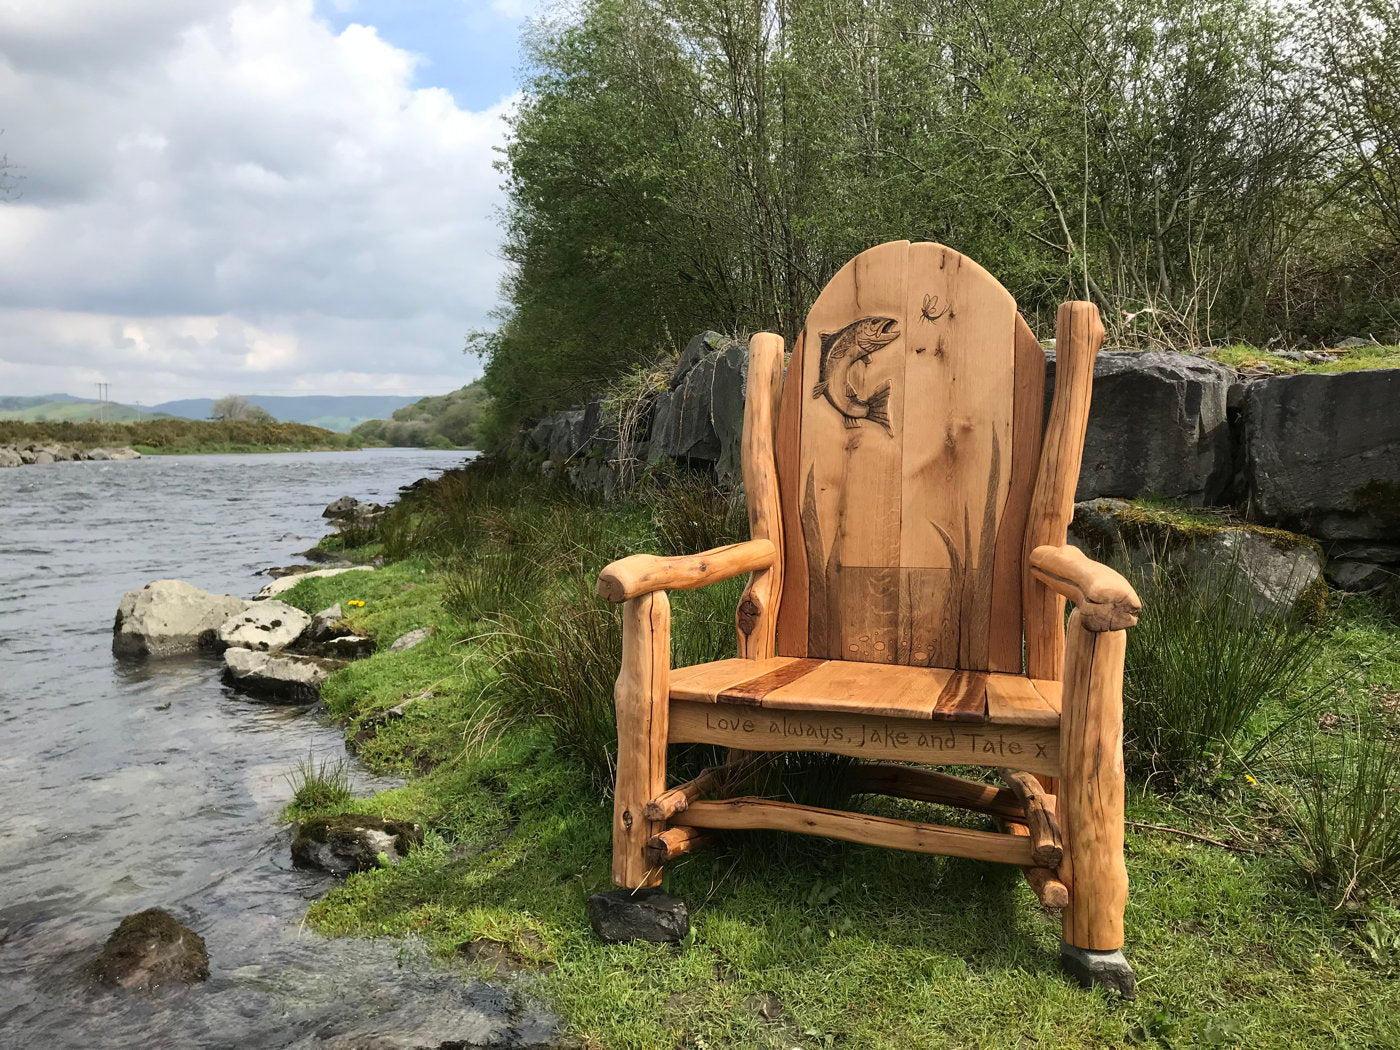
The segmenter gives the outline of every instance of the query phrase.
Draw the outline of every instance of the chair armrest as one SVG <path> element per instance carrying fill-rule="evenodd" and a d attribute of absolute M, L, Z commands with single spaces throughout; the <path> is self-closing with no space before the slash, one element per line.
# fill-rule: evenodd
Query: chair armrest
<path fill-rule="evenodd" d="M 1096 633 L 1120 630 L 1136 625 L 1142 604 L 1134 589 L 1123 576 L 1111 568 L 1090 559 L 1077 548 L 1070 546 L 1038 546 L 1031 551 L 1028 568 L 1034 578 L 1075 604 L 1087 629 Z"/>
<path fill-rule="evenodd" d="M 767 539 L 745 541 L 691 556 L 665 557 L 641 554 L 621 559 L 608 565 L 598 577 L 596 593 L 607 600 L 618 603 L 659 590 L 688 590 L 772 566 L 776 557 L 776 546 Z"/>

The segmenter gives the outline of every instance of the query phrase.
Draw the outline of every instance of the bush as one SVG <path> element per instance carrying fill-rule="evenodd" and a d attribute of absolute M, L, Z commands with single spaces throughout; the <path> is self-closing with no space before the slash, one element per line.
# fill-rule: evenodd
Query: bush
<path fill-rule="evenodd" d="M 283 814 L 290 820 L 343 808 L 353 800 L 348 766 L 344 760 L 316 759 L 310 754 L 286 778 L 294 793 Z"/>

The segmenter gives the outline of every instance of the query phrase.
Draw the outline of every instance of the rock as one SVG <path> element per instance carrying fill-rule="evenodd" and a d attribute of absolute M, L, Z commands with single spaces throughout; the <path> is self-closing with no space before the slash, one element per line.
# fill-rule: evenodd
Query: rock
<path fill-rule="evenodd" d="M 377 649 L 374 639 L 356 634 L 345 621 L 341 607 L 338 603 L 317 613 L 292 646 L 295 651 L 328 658 L 348 661 L 368 657 Z"/>
<path fill-rule="evenodd" d="M 1327 579 L 1333 586 L 1346 591 L 1368 591 L 1400 582 L 1400 546 L 1375 543 L 1336 542 L 1328 545 Z"/>
<path fill-rule="evenodd" d="M 120 655 L 160 657 L 188 652 L 215 645 L 219 628 L 231 617 L 242 612 L 248 603 L 234 596 L 211 594 L 180 580 L 153 581 L 142 589 L 128 592 L 121 600 L 114 623 L 113 650 Z"/>
<path fill-rule="evenodd" d="M 94 448 L 86 451 L 83 458 L 95 461 L 108 461 L 111 457 L 107 450 L 100 448 Z"/>
<path fill-rule="evenodd" d="M 319 698 L 321 684 L 330 674 L 344 666 L 344 662 L 285 652 L 272 653 L 231 646 L 224 652 L 225 678 L 235 689 L 272 700 L 295 703 L 313 702 Z"/>
<path fill-rule="evenodd" d="M 312 618 L 299 609 L 279 601 L 269 600 L 249 604 L 246 609 L 228 619 L 218 630 L 218 645 L 223 648 L 237 647 L 265 652 L 280 650 L 298 639 L 312 623 Z"/>
<path fill-rule="evenodd" d="M 1076 499 L 1081 501 L 1102 496 L 1129 498 L 1149 494 L 1195 505 L 1218 505 L 1224 503 L 1234 475 L 1233 446 L 1227 415 L 1231 388 L 1237 381 L 1233 370 L 1221 364 L 1190 355 L 1162 351 L 1101 353 L 1096 361 L 1091 411 Z M 1054 355 L 1047 353 L 1047 412 L 1053 388 Z"/>
<path fill-rule="evenodd" d="M 27 465 L 35 464 L 36 451 L 31 447 L 17 448 L 17 453 L 21 459 L 21 463 Z"/>
<path fill-rule="evenodd" d="M 353 571 L 373 571 L 372 566 L 348 566 L 307 571 L 294 575 L 281 577 L 267 584 L 255 595 L 253 600 L 258 601 L 270 599 L 288 590 L 304 579 L 330 577 Z"/>
<path fill-rule="evenodd" d="M 671 389 L 659 395 L 654 405 L 648 459 L 653 462 L 674 459 L 684 463 L 713 463 L 725 478 L 738 477 L 743 411 L 743 391 L 747 374 L 747 346 L 713 333 L 704 333 L 692 340 L 671 378 Z M 706 353 L 695 358 L 691 349 L 703 347 Z"/>
<path fill-rule="evenodd" d="M 351 661 L 366 658 L 374 654 L 377 648 L 376 642 L 370 637 L 353 634 L 346 634 L 328 639 L 320 644 L 314 655 L 317 655 L 336 660 Z"/>
<path fill-rule="evenodd" d="M 1129 1001 L 1136 999 L 1135 974 L 1120 950 L 1106 951 L 1079 948 L 1061 941 L 1060 956 L 1062 968 L 1084 988 L 1098 987 Z"/>
<path fill-rule="evenodd" d="M 130 990 L 150 991 L 172 984 L 189 984 L 205 980 L 209 974 L 208 955 L 203 939 L 163 909 L 152 908 L 125 917 L 110 936 L 93 968 L 94 976 L 102 983 Z"/>
<path fill-rule="evenodd" d="M 1335 347 L 1341 349 L 1352 349 L 1362 347 L 1366 347 L 1379 345 L 1374 338 L 1365 338 L 1354 336 L 1348 336 L 1335 343 Z"/>
<path fill-rule="evenodd" d="M 7 467 L 15 467 L 23 465 L 24 461 L 21 457 L 20 452 L 12 447 L 5 446 L 0 448 L 0 468 Z"/>
<path fill-rule="evenodd" d="M 338 529 L 361 528 L 373 523 L 387 510 L 386 506 L 370 502 L 364 502 L 348 496 L 343 496 L 331 502 L 322 512 L 322 517 L 331 519 Z"/>
<path fill-rule="evenodd" d="M 689 933 L 688 911 L 684 902 L 655 888 L 632 891 L 622 889 L 590 895 L 587 905 L 589 920 L 595 934 L 604 942 L 611 943 L 641 940 L 659 943 L 677 943 Z"/>
<path fill-rule="evenodd" d="M 323 511 L 321 517 L 329 519 L 334 519 L 354 516 L 361 504 L 358 499 L 348 496 L 342 496 L 331 502 Z"/>
<path fill-rule="evenodd" d="M 392 864 L 399 864 L 412 848 L 422 844 L 423 830 L 415 823 L 385 819 L 379 816 L 351 813 L 311 819 L 296 825 L 291 849 L 293 861 L 298 867 L 323 870 L 342 876 L 379 867 L 381 854 Z"/>
<path fill-rule="evenodd" d="M 108 451 L 108 459 L 116 461 L 125 461 L 143 458 L 138 451 L 129 447 L 120 448 Z"/>
<path fill-rule="evenodd" d="M 37 465 L 44 465 L 54 463 L 56 460 L 52 452 L 45 450 L 40 450 L 34 454 L 34 457 L 31 462 Z"/>
<path fill-rule="evenodd" d="M 275 579 L 302 574 L 313 571 L 313 565 L 289 565 L 287 566 L 271 566 L 261 571 L 261 574 Z"/>
<path fill-rule="evenodd" d="M 1245 472 L 1247 512 L 1251 518 L 1327 540 L 1391 540 L 1400 533 L 1400 409 L 1400 370 L 1368 370 L 1351 372 L 1271 377 L 1251 383 L 1244 398 Z"/>
<path fill-rule="evenodd" d="M 428 639 L 430 632 L 427 628 L 417 628 L 400 636 L 390 645 L 389 652 L 395 653 L 402 652 L 415 647 Z"/>
<path fill-rule="evenodd" d="M 545 951 L 544 941 L 534 931 L 526 930 L 519 935 L 517 944 L 486 938 L 477 938 L 458 945 L 458 951 L 466 960 L 482 969 L 489 977 L 506 977 L 521 971 L 541 968 L 541 964 L 532 960 Z M 525 948 L 530 954 L 520 951 L 521 947 Z"/>
<path fill-rule="evenodd" d="M 1119 499 L 1097 499 L 1076 504 L 1070 532 L 1073 542 L 1099 560 L 1112 563 L 1125 554 L 1130 564 L 1143 571 L 1155 560 L 1180 567 L 1195 576 L 1233 573 L 1234 591 L 1258 612 L 1289 611 L 1302 599 L 1317 593 L 1323 561 L 1315 542 L 1280 530 L 1199 519 L 1185 520 L 1171 513 L 1144 508 Z"/>

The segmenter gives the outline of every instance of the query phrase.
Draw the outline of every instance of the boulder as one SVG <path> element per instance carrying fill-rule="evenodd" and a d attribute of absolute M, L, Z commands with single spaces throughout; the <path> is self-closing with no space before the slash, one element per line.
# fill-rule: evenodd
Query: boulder
<path fill-rule="evenodd" d="M 743 395 L 747 372 L 747 346 L 712 333 L 705 333 L 692 340 L 672 376 L 671 389 L 657 396 L 653 412 L 648 458 L 652 463 L 671 458 L 686 463 L 713 463 L 725 477 L 738 477 L 743 413 Z M 691 354 L 698 342 L 707 351 L 697 358 Z"/>
<path fill-rule="evenodd" d="M 86 451 L 83 455 L 83 458 L 94 461 L 106 461 L 110 459 L 111 455 L 107 450 L 100 448 L 94 448 Z"/>
<path fill-rule="evenodd" d="M 1231 575 L 1234 592 L 1259 612 L 1290 611 L 1302 600 L 1317 594 L 1321 579 L 1322 559 L 1316 542 L 1281 530 L 1174 514 L 1114 499 L 1097 499 L 1076 504 L 1070 534 L 1072 541 L 1095 557 L 1110 564 L 1125 558 L 1138 573 L 1149 569 L 1153 561 L 1179 566 L 1194 575 Z"/>
<path fill-rule="evenodd" d="M 423 833 L 420 826 L 412 822 L 392 820 L 373 815 L 350 813 L 316 818 L 299 823 L 296 827 L 291 848 L 293 861 L 297 867 L 323 870 L 341 876 L 379 867 L 381 855 L 392 865 L 401 862 L 411 849 L 423 843 Z"/>
<path fill-rule="evenodd" d="M 15 467 L 25 464 L 18 450 L 12 447 L 4 446 L 0 448 L 0 468 L 7 467 Z"/>
<path fill-rule="evenodd" d="M 35 463 L 36 459 L 36 452 L 32 446 L 20 448 L 17 451 L 21 459 L 22 464 L 31 465 Z"/>
<path fill-rule="evenodd" d="M 336 576 L 346 572 L 363 571 L 373 571 L 371 566 L 361 565 L 312 570 L 278 578 L 264 586 L 254 597 L 253 601 L 261 601 L 273 598 L 289 589 L 305 579 Z"/>
<path fill-rule="evenodd" d="M 321 684 L 330 674 L 344 666 L 344 662 L 312 656 L 281 652 L 273 653 L 232 646 L 224 652 L 225 677 L 229 684 L 240 691 L 271 700 L 294 703 L 309 703 L 319 699 Z"/>
<path fill-rule="evenodd" d="M 124 447 L 108 451 L 108 457 L 110 460 L 121 461 L 133 460 L 142 458 L 140 453 L 134 449 L 129 447 Z"/>
<path fill-rule="evenodd" d="M 1346 591 L 1368 591 L 1395 585 L 1400 579 L 1400 545 L 1367 542 L 1343 542 L 1328 543 L 1327 579 L 1333 586 Z"/>
<path fill-rule="evenodd" d="M 363 502 L 350 496 L 342 496 L 331 502 L 322 512 L 322 517 L 330 519 L 338 528 L 363 527 L 372 523 L 386 511 L 386 506 L 370 502 Z"/>
<path fill-rule="evenodd" d="M 292 645 L 294 651 L 327 658 L 347 661 L 364 658 L 373 654 L 377 646 L 373 639 L 356 634 L 344 620 L 341 607 L 338 603 L 312 616 L 308 625 Z"/>
<path fill-rule="evenodd" d="M 142 589 L 128 592 L 120 602 L 114 624 L 113 650 L 119 655 L 160 657 L 189 652 L 216 644 L 218 629 L 231 617 L 244 611 L 248 603 L 234 596 L 212 594 L 180 580 L 153 581 Z"/>
<path fill-rule="evenodd" d="M 205 980 L 209 974 L 208 955 L 203 939 L 163 909 L 152 908 L 125 917 L 107 940 L 100 956 L 93 965 L 93 975 L 102 983 L 130 990 L 153 991 L 162 986 L 194 983 Z"/>
<path fill-rule="evenodd" d="M 46 449 L 41 449 L 35 453 L 31 462 L 37 465 L 44 465 L 54 463 L 56 460 L 54 454 Z"/>
<path fill-rule="evenodd" d="M 1234 371 L 1225 365 L 1190 355 L 1162 351 L 1101 353 L 1096 360 L 1092 403 L 1076 500 L 1081 501 L 1103 496 L 1129 498 L 1150 494 L 1194 505 L 1218 505 L 1226 501 L 1234 474 L 1233 447 L 1227 412 L 1231 389 L 1237 382 Z M 1053 352 L 1047 352 L 1046 411 L 1053 393 L 1055 364 Z"/>
<path fill-rule="evenodd" d="M 656 888 L 635 890 L 622 889 L 590 895 L 587 904 L 588 915 L 593 932 L 604 942 L 613 943 L 640 940 L 658 943 L 677 943 L 689 933 L 688 911 L 684 902 Z"/>
<path fill-rule="evenodd" d="M 237 647 L 265 652 L 280 650 L 298 639 L 312 623 L 312 618 L 299 609 L 276 600 L 249 603 L 247 608 L 231 617 L 221 625 L 218 634 L 218 645 L 222 648 Z"/>
<path fill-rule="evenodd" d="M 400 636 L 390 645 L 389 652 L 398 653 L 415 647 L 428 639 L 431 632 L 426 628 L 417 628 Z"/>
<path fill-rule="evenodd" d="M 1400 370 L 1369 370 L 1352 372 L 1271 377 L 1250 383 L 1243 402 L 1247 512 L 1253 519 L 1300 531 L 1324 540 L 1375 540 L 1390 543 L 1400 531 Z"/>

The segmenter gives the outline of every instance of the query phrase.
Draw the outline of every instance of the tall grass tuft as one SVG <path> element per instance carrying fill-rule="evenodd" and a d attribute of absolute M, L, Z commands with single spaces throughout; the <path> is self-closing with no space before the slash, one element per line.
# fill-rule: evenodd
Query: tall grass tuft
<path fill-rule="evenodd" d="M 689 555 L 748 539 L 748 526 L 744 503 L 737 494 L 723 489 L 710 476 L 684 472 L 667 478 L 658 478 L 656 486 L 645 491 L 644 498 L 650 512 L 662 555 Z"/>
<path fill-rule="evenodd" d="M 1336 682 L 1323 682 L 1315 671 L 1326 650 L 1323 631 L 1286 612 L 1256 610 L 1241 594 L 1236 564 L 1196 575 L 1156 561 L 1133 574 L 1146 607 L 1140 623 L 1128 633 L 1125 685 L 1125 742 L 1129 765 L 1160 784 L 1175 785 L 1216 775 L 1230 757 L 1247 761 L 1296 720 L 1319 707 Z"/>
<path fill-rule="evenodd" d="M 1400 745 L 1389 728 L 1363 716 L 1333 734 L 1310 734 L 1293 769 L 1294 791 L 1274 793 L 1290 830 L 1289 847 L 1300 867 L 1316 885 L 1332 894 L 1338 907 L 1361 905 L 1379 894 L 1400 891 L 1400 795 Z"/>
<path fill-rule="evenodd" d="M 311 754 L 285 777 L 292 790 L 292 798 L 283 813 L 289 820 L 343 808 L 353 800 L 349 768 L 344 760 L 317 759 Z"/>

